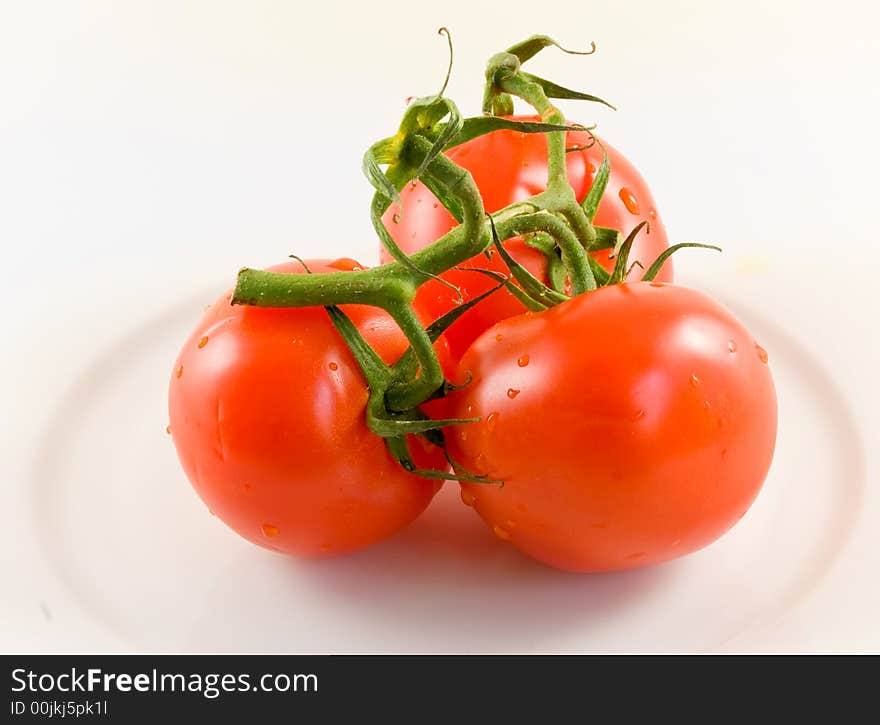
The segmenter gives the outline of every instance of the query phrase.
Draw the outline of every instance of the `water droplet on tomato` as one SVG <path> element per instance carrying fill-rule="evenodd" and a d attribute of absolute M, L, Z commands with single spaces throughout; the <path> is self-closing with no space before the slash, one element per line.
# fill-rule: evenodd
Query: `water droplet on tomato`
<path fill-rule="evenodd" d="M 198 343 L 198 347 L 199 349 L 204 348 L 207 344 L 209 339 L 208 336 L 202 336 Z"/>
<path fill-rule="evenodd" d="M 638 201 L 632 192 L 628 188 L 624 187 L 619 190 L 619 197 L 628 211 L 634 215 L 639 215 L 639 210 Z"/>
<path fill-rule="evenodd" d="M 703 406 L 707 409 L 707 410 L 711 408 L 711 404 L 709 400 L 704 400 Z"/>
<path fill-rule="evenodd" d="M 636 552 L 628 555 L 626 559 L 633 560 L 637 560 L 643 558 L 647 556 L 647 552 L 642 551 Z"/>
<path fill-rule="evenodd" d="M 166 432 L 166 434 L 170 435 L 172 431 L 171 432 L 171 428 L 170 424 L 168 425 L 167 425 L 165 430 Z"/>
<path fill-rule="evenodd" d="M 640 420 L 646 417 L 646 411 L 643 409 L 638 409 L 633 416 L 633 420 L 636 421 Z"/>
<path fill-rule="evenodd" d="M 178 367 L 176 371 L 176 377 L 179 378 L 182 376 L 183 371 L 183 367 L 182 365 Z"/>
<path fill-rule="evenodd" d="M 476 498 L 474 494 L 468 490 L 462 488 L 460 492 L 460 496 L 462 501 L 465 505 L 469 507 L 473 507 L 476 501 Z"/>
<path fill-rule="evenodd" d="M 497 538 L 503 541 L 510 541 L 510 533 L 506 529 L 499 525 L 495 525 L 493 528 L 493 532 Z"/>
<path fill-rule="evenodd" d="M 472 414 L 474 407 L 472 404 L 469 404 L 466 409 L 467 414 L 470 415 Z"/>
<path fill-rule="evenodd" d="M 395 212 L 394 214 L 393 212 L 392 219 L 393 223 L 397 224 L 400 222 L 400 218 L 401 218 L 399 213 Z"/>
<path fill-rule="evenodd" d="M 468 436 L 467 435 L 467 430 L 463 430 L 459 432 L 459 437 L 461 441 L 466 441 Z"/>
<path fill-rule="evenodd" d="M 737 350 L 737 346 L 735 341 L 731 339 L 728 343 L 728 349 L 730 353 L 735 353 Z"/>
<path fill-rule="evenodd" d="M 756 343 L 755 347 L 758 357 L 761 362 L 767 364 L 769 357 L 767 351 L 762 347 Z"/>
<path fill-rule="evenodd" d="M 335 371 L 338 370 L 338 364 L 335 362 L 331 362 L 327 365 L 331 371 Z"/>
<path fill-rule="evenodd" d="M 690 381 L 691 385 L 695 387 L 699 385 L 700 381 L 697 375 L 693 373 L 690 377 Z"/>
<path fill-rule="evenodd" d="M 519 395 L 521 391 L 517 389 L 511 388 L 510 387 L 507 391 L 507 396 L 510 400 L 514 399 Z"/>
<path fill-rule="evenodd" d="M 498 342 L 502 341 L 503 337 L 503 335 L 499 333 L 500 334 L 496 334 L 495 338 L 496 342 Z"/>
<path fill-rule="evenodd" d="M 475 472 L 479 475 L 488 475 L 488 463 L 486 457 L 483 453 L 477 455 L 474 461 Z"/>
<path fill-rule="evenodd" d="M 268 523 L 261 526 L 263 534 L 267 537 L 276 537 L 280 532 L 279 528 L 276 526 Z"/>
<path fill-rule="evenodd" d="M 520 367 L 526 367 L 529 363 L 530 359 L 528 354 L 518 357 L 517 364 Z"/>
<path fill-rule="evenodd" d="M 488 432 L 493 432 L 497 424 L 498 418 L 498 412 L 492 412 L 487 416 L 486 421 L 486 427 Z"/>
<path fill-rule="evenodd" d="M 652 220 L 656 219 L 657 215 L 657 213 L 655 209 L 651 208 L 648 212 L 648 217 Z"/>

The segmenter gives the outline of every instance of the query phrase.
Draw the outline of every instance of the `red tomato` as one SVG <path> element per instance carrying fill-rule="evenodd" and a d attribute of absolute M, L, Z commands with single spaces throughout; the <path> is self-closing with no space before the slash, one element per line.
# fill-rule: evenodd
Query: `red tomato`
<path fill-rule="evenodd" d="M 581 572 L 615 570 L 651 564 L 687 554 L 712 542 L 742 517 L 760 489 L 771 462 L 776 436 L 776 398 L 765 351 L 727 310 L 700 292 L 672 285 L 640 282 L 602 288 L 540 313 L 529 313 L 500 322 L 477 339 L 460 362 L 458 376 L 472 375 L 472 383 L 450 395 L 451 414 L 457 417 L 481 417 L 480 423 L 459 426 L 447 436 L 452 457 L 471 470 L 505 481 L 504 487 L 471 483 L 462 484 L 462 496 L 498 535 L 533 558 L 557 568 Z"/>
<path fill-rule="evenodd" d="M 369 392 L 357 363 L 323 308 L 271 309 L 229 305 L 229 294 L 213 303 L 184 346 L 172 371 L 169 396 L 170 428 L 184 470 L 207 507 L 244 538 L 269 549 L 306 556 L 322 556 L 356 550 L 392 535 L 420 514 L 439 488 L 439 483 L 406 472 L 387 451 L 384 442 L 367 428 L 364 413 Z M 342 306 L 367 340 L 387 363 L 393 363 L 408 346 L 405 338 L 388 314 L 370 306 Z M 442 451 L 419 439 L 411 441 L 414 459 L 419 467 L 447 468 Z M 309 261 L 313 272 L 349 270 L 358 264 L 351 259 L 332 262 Z M 303 269 L 293 262 L 270 268 L 274 271 L 296 273 Z M 440 342 L 437 352 L 449 358 Z"/>
<path fill-rule="evenodd" d="M 503 130 L 479 137 L 447 151 L 448 157 L 471 173 L 481 193 L 486 211 L 493 213 L 517 201 L 521 201 L 545 190 L 547 173 L 546 136 Z M 625 236 L 644 219 L 650 221 L 650 234 L 641 233 L 632 248 L 630 259 L 641 261 L 646 268 L 668 246 L 665 230 L 648 187 L 634 166 L 604 140 L 612 172 L 594 221 L 596 225 L 618 230 Z M 423 248 L 456 226 L 455 220 L 422 183 L 408 185 L 401 193 L 404 214 L 393 204 L 384 217 L 385 225 L 399 246 L 409 255 Z M 499 320 L 524 312 L 523 305 L 503 289 L 464 314 L 446 333 L 454 356 L 458 358 L 478 335 Z M 591 187 L 597 170 L 602 161 L 602 152 L 598 144 L 589 149 L 567 153 L 566 157 L 569 180 L 579 200 L 583 200 Z M 452 308 L 458 299 L 453 291 L 438 282 L 428 282 L 419 289 L 418 299 L 435 319 Z M 490 289 L 494 283 L 486 276 L 472 272 L 450 270 L 440 275 L 460 288 L 466 301 Z M 512 255 L 535 275 L 546 280 L 546 262 L 542 253 L 526 245 L 521 238 L 504 243 Z M 490 260 L 482 254 L 464 265 L 487 268 L 507 274 L 506 264 L 496 255 Z M 571 131 L 567 135 L 568 147 L 585 145 L 591 140 L 586 132 Z M 672 265 L 668 260 L 656 280 L 672 281 Z M 593 255 L 609 270 L 614 266 L 606 250 Z M 634 268 L 631 279 L 639 279 L 639 268 Z M 512 117 L 518 120 L 538 120 L 534 117 Z M 383 261 L 391 259 L 382 249 Z"/>

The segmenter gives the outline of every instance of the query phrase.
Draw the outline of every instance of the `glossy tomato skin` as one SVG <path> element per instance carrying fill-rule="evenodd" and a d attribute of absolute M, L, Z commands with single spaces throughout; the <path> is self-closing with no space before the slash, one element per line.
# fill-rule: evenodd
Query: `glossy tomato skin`
<path fill-rule="evenodd" d="M 383 441 L 366 428 L 365 414 L 368 390 L 356 362 L 322 308 L 268 309 L 230 305 L 226 294 L 210 307 L 182 348 L 171 375 L 169 395 L 170 430 L 183 467 L 191 483 L 211 511 L 244 538 L 272 550 L 309 557 L 333 555 L 363 548 L 397 532 L 422 512 L 438 489 L 440 484 L 405 472 L 387 451 Z M 407 347 L 406 340 L 387 314 L 372 307 L 354 305 L 342 307 L 386 362 L 394 362 Z M 420 467 L 447 468 L 440 449 L 413 440 L 412 451 Z M 349 270 L 357 264 L 350 260 L 308 262 L 313 272 Z M 291 262 L 270 269 L 288 273 L 301 273 L 300 264 Z M 438 349 L 448 363 L 448 350 Z"/>
<path fill-rule="evenodd" d="M 448 436 L 452 456 L 468 468 L 505 481 L 502 487 L 462 483 L 462 496 L 496 532 L 526 554 L 553 567 L 579 572 L 599 572 L 652 564 L 689 553 L 712 542 L 743 516 L 761 487 L 773 456 L 776 434 L 776 397 L 765 351 L 727 310 L 698 291 L 673 285 L 641 282 L 603 288 L 541 313 L 530 313 L 503 321 L 479 337 L 460 361 L 458 376 L 473 375 L 472 383 L 450 396 L 451 414 L 457 417 L 480 416 L 481 422 L 459 427 Z"/>
<path fill-rule="evenodd" d="M 545 190 L 547 173 L 546 136 L 504 130 L 481 136 L 446 152 L 450 159 L 471 172 L 488 212 L 493 213 L 516 201 L 521 201 Z M 666 232 L 649 188 L 635 167 L 618 151 L 603 140 L 612 169 L 607 188 L 597 212 L 594 224 L 618 230 L 625 236 L 644 219 L 650 223 L 650 234 L 641 233 L 633 246 L 630 259 L 641 261 L 645 268 L 668 246 Z M 401 194 L 403 214 L 394 206 L 385 214 L 384 221 L 393 238 L 405 252 L 412 253 L 427 246 L 455 226 L 455 220 L 422 183 L 405 187 Z M 499 291 L 463 315 L 447 332 L 453 354 L 457 359 L 478 335 L 497 321 L 524 312 L 523 306 L 507 291 Z M 602 151 L 597 144 L 588 149 L 566 154 L 568 177 L 578 199 L 583 200 L 591 187 L 602 160 Z M 436 319 L 456 304 L 456 293 L 439 283 L 430 281 L 419 289 L 419 300 Z M 441 276 L 462 289 L 466 301 L 493 287 L 492 279 L 478 273 L 450 269 Z M 543 254 L 525 244 L 522 239 L 514 239 L 504 244 L 515 258 L 537 276 L 546 280 L 546 265 Z M 507 274 L 505 263 L 496 255 L 490 259 L 480 255 L 464 266 L 484 267 Z M 567 146 L 586 146 L 591 140 L 586 132 L 571 131 L 567 135 Z M 658 276 L 656 281 L 672 281 L 672 262 L 668 260 Z M 607 250 L 593 254 L 607 270 L 614 267 Z M 642 270 L 635 267 L 631 279 L 639 279 Z M 538 120 L 534 117 L 512 117 L 521 120 Z M 391 258 L 382 249 L 383 262 Z"/>

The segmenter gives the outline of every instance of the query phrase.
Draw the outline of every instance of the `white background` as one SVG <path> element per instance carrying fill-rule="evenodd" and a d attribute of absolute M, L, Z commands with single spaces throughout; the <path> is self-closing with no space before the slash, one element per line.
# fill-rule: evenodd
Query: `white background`
<path fill-rule="evenodd" d="M 237 267 L 272 264 L 288 254 L 376 258 L 367 212 L 370 189 L 360 174 L 360 156 L 371 142 L 394 131 L 407 96 L 434 93 L 446 68 L 446 46 L 436 28 L 448 25 L 457 51 L 449 94 L 467 114 L 479 113 L 482 73 L 487 56 L 532 33 L 547 33 L 572 48 L 597 42 L 597 54 L 581 59 L 548 50 L 533 62 L 537 73 L 615 102 L 617 113 L 592 105 L 563 105 L 571 119 L 592 123 L 643 170 L 673 241 L 713 240 L 726 248 L 724 256 L 680 255 L 676 266 L 683 280 L 717 286 L 795 336 L 806 361 L 834 380 L 853 430 L 845 430 L 859 459 L 839 474 L 859 478 L 852 528 L 808 596 L 739 645 L 747 649 L 880 649 L 880 632 L 871 615 L 880 605 L 877 583 L 880 516 L 876 468 L 880 398 L 873 375 L 879 362 L 874 273 L 880 258 L 876 228 L 880 58 L 875 33 L 879 17 L 871 2 L 752 1 L 488 3 L 343 3 L 323 2 L 0 2 L 0 244 L 4 274 L 3 375 L 0 649 L 144 648 L 144 641 L 105 633 L 101 615 L 65 597 L 59 562 L 47 563 L 41 544 L 53 535 L 30 490 L 41 438 L 84 365 L 152 314 L 231 282 Z M 820 405 L 814 416 L 780 421 L 796 431 L 804 463 L 787 485 L 809 497 L 812 454 L 826 444 Z M 501 628 L 476 649 L 571 650 L 563 633 L 521 640 Z M 171 636 L 170 613 L 150 619 L 159 649 L 212 649 L 211 640 Z M 244 650 L 268 648 L 267 640 L 245 635 L 216 646 Z M 387 634 L 390 649 L 431 648 L 431 643 Z M 111 527 L 93 545 L 111 550 L 126 530 Z M 137 576 L 123 559 L 108 563 L 102 575 Z M 316 634 L 305 649 L 345 649 L 344 637 L 328 644 Z M 194 497 L 175 481 L 172 492 L 195 510 Z M 660 649 L 690 649 L 689 639 L 657 644 Z M 798 541 L 776 541 L 793 561 Z M 635 638 L 627 648 L 654 647 Z M 321 624 L 331 631 L 337 623 L 328 615 Z M 156 535 L 172 523 L 152 522 Z M 216 526 L 217 543 L 230 536 Z M 93 472 L 102 462 L 89 452 Z M 612 638 L 595 646 L 616 649 Z"/>

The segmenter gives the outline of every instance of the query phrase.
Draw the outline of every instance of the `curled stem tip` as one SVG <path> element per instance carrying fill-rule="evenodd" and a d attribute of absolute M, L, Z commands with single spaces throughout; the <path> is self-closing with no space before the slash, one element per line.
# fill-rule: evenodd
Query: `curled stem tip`
<path fill-rule="evenodd" d="M 294 254 L 289 254 L 289 258 L 293 259 L 299 263 L 307 274 L 312 274 L 311 270 L 305 261 L 299 256 Z"/>
<path fill-rule="evenodd" d="M 447 71 L 444 81 L 440 90 L 437 95 L 437 98 L 441 98 L 446 90 L 450 78 L 453 65 L 453 48 L 450 31 L 444 26 L 438 29 L 438 34 L 445 35 L 448 44 L 449 56 Z"/>
<path fill-rule="evenodd" d="M 573 55 L 590 55 L 595 53 L 597 49 L 595 41 L 590 41 L 590 46 L 589 50 L 582 51 L 572 50 L 566 48 L 557 43 L 553 43 L 558 49 L 565 53 Z"/>

